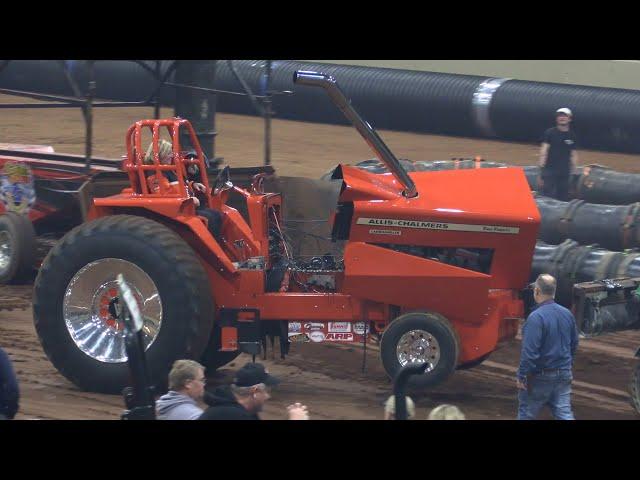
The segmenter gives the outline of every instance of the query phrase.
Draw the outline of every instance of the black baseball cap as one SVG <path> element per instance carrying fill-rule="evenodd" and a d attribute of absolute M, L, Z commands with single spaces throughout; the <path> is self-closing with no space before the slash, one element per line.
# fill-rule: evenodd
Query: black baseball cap
<path fill-rule="evenodd" d="M 249 362 L 237 371 L 233 383 L 239 387 L 247 387 L 256 385 L 262 383 L 271 386 L 280 383 L 280 380 L 268 373 L 263 364 Z"/>

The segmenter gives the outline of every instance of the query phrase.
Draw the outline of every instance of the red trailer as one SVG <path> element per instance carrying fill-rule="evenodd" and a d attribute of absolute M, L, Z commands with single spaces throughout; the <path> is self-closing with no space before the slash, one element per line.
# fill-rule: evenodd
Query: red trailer
<path fill-rule="evenodd" d="M 122 188 L 123 177 L 120 170 L 121 161 L 94 157 L 90 172 L 86 171 L 84 158 L 80 156 L 56 154 L 50 146 L 30 145 L 0 144 L 0 284 L 23 280 L 33 274 L 51 245 L 74 226 L 82 222 L 84 210 L 82 196 L 86 190 L 89 182 L 101 174 L 114 174 L 121 181 L 112 189 L 107 189 L 102 192 L 108 194 Z"/>

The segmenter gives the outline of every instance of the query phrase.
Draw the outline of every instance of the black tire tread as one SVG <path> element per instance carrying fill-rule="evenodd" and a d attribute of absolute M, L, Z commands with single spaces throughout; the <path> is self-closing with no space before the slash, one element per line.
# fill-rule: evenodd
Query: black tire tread
<path fill-rule="evenodd" d="M 34 324 L 44 350 L 48 357 L 60 372 L 75 384 L 92 391 L 108 391 L 108 393 L 120 393 L 121 387 L 111 388 L 96 384 L 73 374 L 65 363 L 63 354 L 47 337 L 47 327 L 42 320 L 45 315 L 43 300 L 46 296 L 48 288 L 44 280 L 63 265 L 67 255 L 72 254 L 74 246 L 82 236 L 86 238 L 104 233 L 119 233 L 148 240 L 147 248 L 171 253 L 177 277 L 184 279 L 188 293 L 184 309 L 194 313 L 183 320 L 188 322 L 185 358 L 199 359 L 206 347 L 213 323 L 213 300 L 211 296 L 208 277 L 202 264 L 195 253 L 179 235 L 161 223 L 140 216 L 128 215 L 113 215 L 94 220 L 76 227 L 65 235 L 50 251 L 44 260 L 35 282 L 33 301 Z"/>

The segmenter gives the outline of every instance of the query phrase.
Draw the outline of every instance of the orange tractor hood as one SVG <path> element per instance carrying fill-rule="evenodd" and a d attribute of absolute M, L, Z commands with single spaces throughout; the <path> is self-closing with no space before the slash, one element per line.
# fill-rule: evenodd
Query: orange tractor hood
<path fill-rule="evenodd" d="M 417 186 L 418 195 L 410 199 L 402 195 L 403 187 L 391 174 L 376 174 L 343 165 L 335 178 L 342 177 L 343 181 L 339 202 L 353 202 L 349 239 L 351 242 L 438 247 L 479 248 L 494 249 L 491 288 L 523 288 L 527 282 L 540 221 L 540 216 L 522 168 L 482 169 L 427 172 L 413 172 L 409 174 Z"/>

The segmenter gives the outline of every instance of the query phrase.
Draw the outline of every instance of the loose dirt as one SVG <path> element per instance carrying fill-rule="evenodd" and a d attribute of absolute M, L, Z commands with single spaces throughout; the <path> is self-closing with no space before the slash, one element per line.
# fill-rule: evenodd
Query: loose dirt
<path fill-rule="evenodd" d="M 391 385 L 382 368 L 376 347 L 368 347 L 364 372 L 362 347 L 324 344 L 293 344 L 290 355 L 283 361 L 270 350 L 264 363 L 284 381 L 276 389 L 262 417 L 266 419 L 283 418 L 286 405 L 295 401 L 306 403 L 314 419 L 382 419 L 382 403 L 391 392 Z M 124 407 L 121 397 L 83 392 L 57 372 L 42 351 L 34 329 L 30 305 L 31 285 L 0 287 L 0 344 L 12 358 L 20 382 L 21 396 L 19 419 L 117 419 Z M 582 341 L 576 360 L 573 402 L 577 419 L 637 419 L 629 400 L 628 383 L 635 360 L 633 354 L 640 345 L 640 332 L 625 332 Z M 418 418 L 425 419 L 430 409 L 441 403 L 456 404 L 471 419 L 514 419 L 517 407 L 514 373 L 519 360 L 520 340 L 499 347 L 484 364 L 472 369 L 456 372 L 449 381 L 423 395 L 415 396 Z M 357 132 L 349 127 L 276 120 L 273 124 L 272 163 L 280 175 L 317 178 L 338 162 L 353 163 L 374 157 Z M 519 165 L 531 165 L 537 161 L 537 146 L 533 145 L 464 138 L 381 131 L 381 135 L 398 157 L 416 160 L 439 160 L 480 155 L 485 159 Z M 75 110 L 43 110 L 4 110 L 0 119 L 0 143 L 47 144 L 62 153 L 84 154 L 84 128 L 81 113 Z M 263 162 L 263 124 L 259 118 L 219 114 L 217 120 L 216 154 L 232 166 L 256 166 Z M 94 152 L 97 156 L 118 157 L 123 154 L 125 131 L 134 121 L 152 116 L 151 108 L 95 109 Z M 600 163 L 622 171 L 640 172 L 640 156 L 581 151 L 580 164 Z M 209 379 L 208 388 L 228 382 L 234 369 L 251 359 L 244 355 Z M 0 96 L 0 103 L 24 101 L 16 98 Z M 490 195 L 480 187 L 477 195 Z"/>

